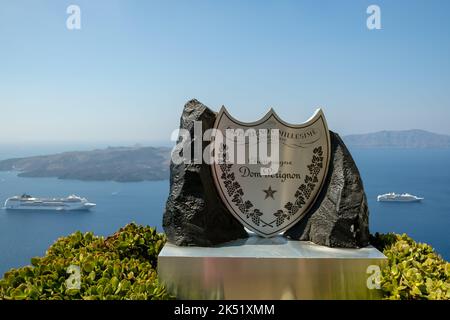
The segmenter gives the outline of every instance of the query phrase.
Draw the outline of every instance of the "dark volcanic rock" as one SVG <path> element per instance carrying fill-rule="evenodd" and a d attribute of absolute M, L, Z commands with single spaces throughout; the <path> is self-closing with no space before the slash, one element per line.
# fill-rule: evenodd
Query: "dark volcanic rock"
<path fill-rule="evenodd" d="M 302 220 L 284 233 L 288 238 L 307 241 L 311 241 L 317 244 L 332 247 L 338 247 L 355 248 L 369 245 L 368 210 L 367 200 L 360 175 L 355 163 L 350 153 L 341 139 L 339 135 L 330 131 L 331 141 L 331 157 L 329 170 L 325 184 L 315 204 Z"/>
<path fill-rule="evenodd" d="M 170 168 L 170 194 L 166 204 L 166 208 L 163 219 L 163 227 L 170 242 L 184 246 L 209 246 L 249 236 L 242 226 L 233 216 L 222 203 L 214 184 L 209 164 L 176 164 L 172 162 Z M 213 127 L 216 118 L 216 114 L 197 100 L 191 100 L 185 105 L 180 123 L 180 128 L 188 130 L 194 138 L 194 121 L 201 121 L 203 132 Z M 192 139 L 191 148 L 193 155 L 194 143 Z M 204 149 L 208 143 L 202 143 Z"/>
<path fill-rule="evenodd" d="M 330 132 L 331 140 L 331 157 L 329 171 L 323 188 L 315 204 L 303 219 L 283 234 L 291 239 L 309 241 L 324 246 L 354 248 L 367 246 L 369 242 L 368 213 L 367 201 L 360 175 L 355 163 L 342 140 L 337 134 Z M 223 204 L 216 190 L 209 164 L 178 164 L 171 163 L 171 188 L 163 219 L 163 226 L 170 242 L 180 245 L 210 246 L 248 236 L 242 225 L 231 215 Z M 189 131 L 192 138 L 194 131 L 194 121 L 201 121 L 203 132 L 213 127 L 216 114 L 195 99 L 186 103 L 181 119 L 180 127 Z M 207 142 L 204 142 L 202 148 L 206 148 Z M 195 149 L 192 141 L 191 150 Z"/>

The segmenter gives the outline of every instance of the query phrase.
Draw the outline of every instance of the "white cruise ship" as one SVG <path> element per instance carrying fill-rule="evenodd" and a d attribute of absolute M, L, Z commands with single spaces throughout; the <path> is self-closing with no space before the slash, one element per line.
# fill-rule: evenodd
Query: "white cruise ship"
<path fill-rule="evenodd" d="M 401 194 L 392 193 L 388 193 L 386 194 L 380 195 L 377 197 L 377 201 L 382 202 L 418 202 L 424 199 L 407 193 Z"/>
<path fill-rule="evenodd" d="M 88 202 L 86 198 L 82 198 L 75 195 L 71 195 L 65 198 L 36 198 L 26 194 L 21 195 L 23 196 L 15 196 L 7 199 L 5 202 L 4 208 L 8 210 L 52 210 L 63 211 L 86 210 L 95 207 L 95 204 Z"/>

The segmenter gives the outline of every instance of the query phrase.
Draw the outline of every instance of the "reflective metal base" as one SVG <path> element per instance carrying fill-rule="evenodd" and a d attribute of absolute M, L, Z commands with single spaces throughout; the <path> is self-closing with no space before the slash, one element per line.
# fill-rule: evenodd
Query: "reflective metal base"
<path fill-rule="evenodd" d="M 381 297 L 381 290 L 374 288 L 376 284 L 374 271 L 388 260 L 380 251 L 372 247 L 357 249 L 348 249 L 332 248 L 316 245 L 309 242 L 291 241 L 280 236 L 266 239 L 256 236 L 252 236 L 247 239 L 230 242 L 217 247 L 181 247 L 166 243 L 158 258 L 158 273 L 161 281 L 165 283 L 167 289 L 179 299 L 377 299 Z"/>

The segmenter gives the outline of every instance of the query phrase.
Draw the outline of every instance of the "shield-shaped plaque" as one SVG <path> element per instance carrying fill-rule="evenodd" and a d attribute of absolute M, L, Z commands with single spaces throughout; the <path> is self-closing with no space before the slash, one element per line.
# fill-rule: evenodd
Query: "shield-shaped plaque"
<path fill-rule="evenodd" d="M 224 203 L 231 213 L 249 229 L 264 237 L 272 237 L 290 228 L 304 216 L 314 203 L 324 183 L 330 160 L 330 137 L 325 117 L 321 109 L 317 110 L 313 117 L 303 124 L 296 125 L 290 124 L 280 119 L 272 108 L 261 120 L 250 123 L 245 123 L 234 119 L 223 106 L 216 119 L 215 126 L 223 135 L 223 151 L 229 149 L 230 144 L 234 149 L 232 160 L 225 155 L 222 162 L 216 162 L 212 164 L 212 172 L 216 187 Z M 271 132 L 278 128 L 278 171 L 270 174 L 262 174 L 262 169 L 269 165 L 250 157 L 256 140 L 249 139 L 255 134 L 259 151 L 263 129 L 267 132 Z M 229 137 L 226 133 L 228 128 L 244 134 L 245 139 L 238 140 L 239 134 Z M 245 150 L 244 163 L 237 161 L 239 156 L 239 147 L 245 145 L 241 150 Z M 269 133 L 266 143 L 267 150 L 271 150 L 272 137 Z"/>

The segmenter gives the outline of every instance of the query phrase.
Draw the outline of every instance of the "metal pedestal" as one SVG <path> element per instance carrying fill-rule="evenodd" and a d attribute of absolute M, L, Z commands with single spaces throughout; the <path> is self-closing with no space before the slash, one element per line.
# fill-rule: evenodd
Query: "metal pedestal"
<path fill-rule="evenodd" d="M 376 288 L 376 274 L 378 267 L 387 262 L 386 257 L 379 251 L 371 246 L 359 249 L 350 249 L 332 248 L 316 245 L 310 242 L 292 241 L 280 236 L 267 239 L 256 236 L 252 236 L 247 239 L 230 242 L 217 247 L 181 247 L 166 243 L 158 258 L 158 272 L 160 279 L 171 293 L 180 299 L 377 299 L 381 297 L 381 291 Z"/>

